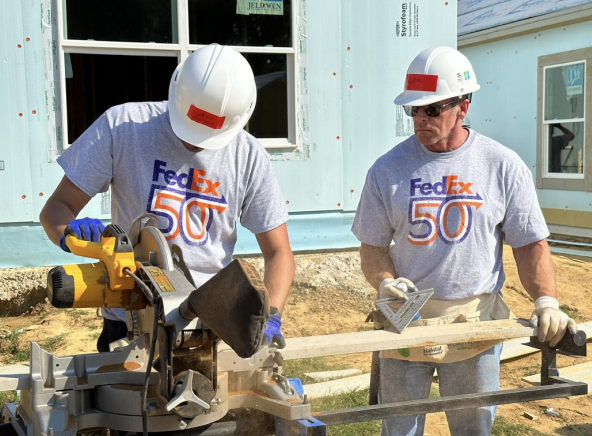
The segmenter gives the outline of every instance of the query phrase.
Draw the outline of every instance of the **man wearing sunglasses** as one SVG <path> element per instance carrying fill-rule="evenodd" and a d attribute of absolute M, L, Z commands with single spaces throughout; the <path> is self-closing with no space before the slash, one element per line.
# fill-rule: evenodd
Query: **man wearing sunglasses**
<path fill-rule="evenodd" d="M 391 298 L 399 305 L 408 299 L 408 293 L 418 289 L 434 288 L 434 295 L 420 311 L 421 318 L 412 321 L 412 326 L 430 325 L 514 318 L 501 296 L 504 279 L 502 252 L 504 242 L 512 248 L 522 283 L 536 305 L 530 321 L 539 327 L 539 340 L 555 345 L 569 328 L 573 334 L 576 330 L 576 323 L 560 310 L 556 295 L 553 264 L 545 238 L 549 235 L 537 198 L 530 171 L 515 152 L 463 125 L 474 92 L 480 88 L 471 64 L 463 54 L 449 47 L 432 47 L 419 53 L 408 68 L 403 91 L 395 100 L 413 120 L 415 134 L 381 156 L 369 170 L 351 231 L 361 242 L 361 263 L 366 279 L 378 290 L 377 299 Z M 439 379 L 440 394 L 444 396 L 494 391 L 499 389 L 499 364 L 502 345 L 499 340 L 392 350 L 380 352 L 380 385 L 378 394 L 381 404 L 428 398 L 436 368 Z M 451 436 L 490 435 L 496 406 L 446 412 Z M 425 415 L 385 418 L 382 424 L 382 434 L 392 436 L 423 435 Z M 375 318 L 377 328 L 392 328 L 387 321 Z"/>

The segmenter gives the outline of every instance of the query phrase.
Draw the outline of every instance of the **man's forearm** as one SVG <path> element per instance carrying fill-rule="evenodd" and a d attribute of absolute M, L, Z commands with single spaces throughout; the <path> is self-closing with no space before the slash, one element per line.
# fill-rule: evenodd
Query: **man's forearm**
<path fill-rule="evenodd" d="M 39 219 L 48 237 L 54 244 L 59 245 L 61 237 L 67 224 L 76 217 L 71 210 L 64 204 L 57 201 L 53 201 L 50 197 L 50 199 L 41 212 Z"/>
<path fill-rule="evenodd" d="M 284 305 L 291 287 L 295 271 L 294 257 L 290 247 L 286 225 L 282 224 L 274 229 L 263 233 L 259 233 L 255 235 L 262 253 L 265 265 L 264 282 L 269 295 L 269 300 L 270 306 L 276 307 L 280 312 L 283 311 Z"/>
<path fill-rule="evenodd" d="M 369 245 L 362 243 L 360 248 L 361 268 L 367 280 L 374 288 L 378 290 L 382 281 L 387 278 L 396 278 L 395 271 L 389 252 L 389 247 L 378 247 Z"/>
<path fill-rule="evenodd" d="M 64 176 L 57 187 L 47 201 L 40 213 L 39 219 L 45 231 L 50 239 L 54 244 L 59 245 L 61 237 L 68 223 L 76 218 L 77 215 L 90 200 L 91 198 L 73 183 L 65 176 Z"/>
<path fill-rule="evenodd" d="M 295 271 L 295 265 L 293 256 L 291 252 L 279 252 L 265 259 L 265 264 L 264 283 L 269 295 L 269 305 L 275 307 L 282 313 L 292 283 Z"/>
<path fill-rule="evenodd" d="M 549 247 L 546 241 L 544 240 L 531 244 L 526 246 L 513 249 L 513 252 L 521 282 L 528 294 L 535 300 L 542 296 L 548 296 L 556 298 L 555 271 Z"/>

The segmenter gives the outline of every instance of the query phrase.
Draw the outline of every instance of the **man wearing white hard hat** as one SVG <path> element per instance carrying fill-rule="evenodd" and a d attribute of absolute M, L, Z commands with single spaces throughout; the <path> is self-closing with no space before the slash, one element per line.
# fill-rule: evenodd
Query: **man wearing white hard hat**
<path fill-rule="evenodd" d="M 57 159 L 66 174 L 40 213 L 40 220 L 50 239 L 64 250 L 70 251 L 64 242 L 64 229 L 69 225 L 80 239 L 98 242 L 104 226 L 99 219 L 76 217 L 94 195 L 111 190 L 111 221 L 129 232 L 134 218 L 150 212 L 158 217 L 158 226 L 164 235 L 182 272 L 198 287 L 231 262 L 237 236 L 236 221 L 255 234 L 265 262 L 264 282 L 268 291 L 271 315 L 265 328 L 265 340 L 281 348 L 285 345 L 281 330 L 281 313 L 291 285 L 295 268 L 286 228 L 287 210 L 266 151 L 260 143 L 243 129 L 253 112 L 256 101 L 256 85 L 251 67 L 241 54 L 229 47 L 212 44 L 195 51 L 176 69 L 171 78 L 168 101 L 123 104 L 107 110 Z M 108 344 L 127 335 L 126 316 L 123 309 L 105 309 L 103 331 L 97 343 L 98 351 L 109 351 Z"/>
<path fill-rule="evenodd" d="M 530 171 L 515 152 L 463 125 L 471 102 L 472 93 L 480 89 L 471 64 L 463 54 L 452 48 L 440 46 L 425 49 L 415 57 L 408 68 L 403 91 L 395 100 L 413 120 L 415 134 L 399 144 L 378 159 L 369 170 L 351 231 L 361 242 L 361 261 L 365 278 L 378 290 L 377 299 L 391 298 L 402 304 L 414 290 L 434 288 L 434 294 L 408 327 L 513 318 L 501 295 L 504 279 L 502 252 L 504 242 L 512 248 L 523 286 L 533 299 L 535 308 L 530 322 L 539 326 L 539 340 L 555 345 L 569 328 L 573 334 L 576 330 L 576 323 L 560 310 L 556 295 L 553 264 L 545 238 L 549 235 L 537 198 Z M 380 385 L 378 394 L 381 404 L 428 398 L 435 369 L 438 373 L 440 394 L 446 396 L 499 390 L 500 342 L 490 341 L 382 351 L 380 355 Z M 496 406 L 446 411 L 451 436 L 490 435 Z M 385 418 L 382 425 L 382 434 L 392 436 L 423 435 L 425 415 Z M 388 323 L 378 320 L 386 330 L 393 327 Z"/>

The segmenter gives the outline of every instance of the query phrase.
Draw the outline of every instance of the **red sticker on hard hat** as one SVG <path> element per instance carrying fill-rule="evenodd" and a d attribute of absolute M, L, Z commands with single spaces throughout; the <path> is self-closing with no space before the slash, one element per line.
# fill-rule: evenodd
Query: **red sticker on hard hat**
<path fill-rule="evenodd" d="M 406 79 L 406 89 L 409 90 L 420 91 L 435 92 L 437 87 L 438 79 L 437 75 L 408 74 L 407 74 Z"/>
<path fill-rule="evenodd" d="M 219 129 L 222 127 L 226 117 L 217 116 L 204 110 L 200 109 L 193 105 L 191 105 L 186 116 L 193 121 L 211 128 L 214 129 Z"/>

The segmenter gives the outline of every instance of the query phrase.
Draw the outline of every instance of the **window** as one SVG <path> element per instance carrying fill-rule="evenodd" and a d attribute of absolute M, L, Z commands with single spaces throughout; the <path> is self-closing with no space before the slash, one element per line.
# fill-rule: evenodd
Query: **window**
<path fill-rule="evenodd" d="M 537 187 L 544 189 L 558 189 L 580 191 L 592 191 L 592 142 L 590 129 L 585 127 L 591 125 L 590 108 L 586 108 L 586 98 L 592 96 L 590 59 L 592 55 L 592 48 L 539 57 L 539 66 L 538 89 L 540 106 L 538 111 L 537 160 Z"/>
<path fill-rule="evenodd" d="M 299 144 L 296 126 L 296 114 L 303 111 L 296 98 L 297 93 L 306 94 L 299 89 L 296 50 L 300 28 L 296 0 L 88 0 L 61 0 L 57 16 L 58 40 L 58 59 L 61 109 L 62 147 L 66 148 L 103 112 L 111 106 L 132 101 L 156 101 L 168 99 L 168 88 L 171 76 L 177 65 L 193 51 L 204 45 L 215 43 L 231 46 L 242 53 L 253 67 L 258 91 L 257 106 L 246 128 L 268 148 L 294 150 Z"/>

